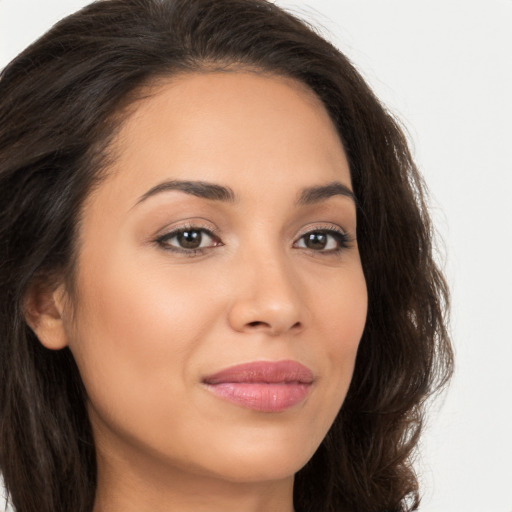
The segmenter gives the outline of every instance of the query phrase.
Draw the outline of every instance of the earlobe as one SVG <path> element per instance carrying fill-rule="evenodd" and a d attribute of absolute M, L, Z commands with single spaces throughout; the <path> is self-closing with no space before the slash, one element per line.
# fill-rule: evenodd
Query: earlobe
<path fill-rule="evenodd" d="M 36 335 L 42 345 L 51 350 L 58 350 L 68 346 L 68 339 L 65 327 L 64 316 L 64 311 L 65 289 L 64 284 L 54 288 L 40 282 L 32 284 L 26 295 L 24 306 L 24 311 L 25 319 L 27 323 Z"/>

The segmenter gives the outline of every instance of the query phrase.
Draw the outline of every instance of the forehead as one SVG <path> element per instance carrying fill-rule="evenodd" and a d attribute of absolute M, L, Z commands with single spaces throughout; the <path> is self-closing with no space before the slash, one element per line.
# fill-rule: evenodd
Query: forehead
<path fill-rule="evenodd" d="M 263 182 L 271 189 L 290 187 L 300 188 L 336 180 L 350 184 L 350 175 L 343 148 L 334 126 L 322 102 L 307 86 L 290 78 L 239 71 L 185 74 L 154 84 L 147 95 L 136 103 L 121 128 L 113 144 L 115 158 L 111 175 L 106 181 L 116 186 L 116 200 L 120 190 L 140 194 L 163 180 L 182 179 L 208 181 L 225 184 L 235 189 L 253 190 Z"/>

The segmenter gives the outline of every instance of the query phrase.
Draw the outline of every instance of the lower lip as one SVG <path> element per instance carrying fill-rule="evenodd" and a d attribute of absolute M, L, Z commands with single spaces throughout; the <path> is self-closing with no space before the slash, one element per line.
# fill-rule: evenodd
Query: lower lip
<path fill-rule="evenodd" d="M 262 412 L 279 412 L 284 411 L 304 401 L 308 393 L 311 386 L 310 384 L 298 383 L 231 383 L 227 383 L 211 384 L 207 385 L 208 389 L 217 396 L 240 406 Z"/>

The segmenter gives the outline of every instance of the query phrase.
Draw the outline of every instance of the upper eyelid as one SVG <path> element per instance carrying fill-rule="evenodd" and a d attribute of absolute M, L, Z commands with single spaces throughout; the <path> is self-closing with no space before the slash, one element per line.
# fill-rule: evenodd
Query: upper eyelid
<path fill-rule="evenodd" d="M 308 230 L 304 232 L 299 236 L 295 240 L 294 244 L 301 240 L 307 235 L 311 233 L 325 233 L 330 235 L 341 240 L 345 243 L 349 243 L 354 241 L 356 237 L 353 237 L 346 231 L 338 227 L 336 228 L 332 227 L 330 228 L 317 228 Z"/>
<path fill-rule="evenodd" d="M 180 224 L 172 227 L 168 226 L 162 229 L 156 234 L 154 238 L 159 239 L 182 232 L 182 231 L 191 230 L 203 231 L 212 236 L 217 236 L 218 229 L 214 227 L 205 225 L 201 223 L 197 222 L 191 222 L 189 223 Z"/>
<path fill-rule="evenodd" d="M 199 222 L 191 222 L 182 224 L 171 227 L 166 227 L 160 230 L 155 236 L 155 238 L 161 238 L 187 230 L 200 230 L 205 232 L 208 234 L 218 236 L 219 229 L 210 225 L 206 225 Z M 309 224 L 300 230 L 296 237 L 299 238 L 311 232 L 318 231 L 334 231 L 349 236 L 349 231 L 337 224 L 328 222 L 323 222 L 315 225 Z"/>
<path fill-rule="evenodd" d="M 342 227 L 337 224 L 331 223 L 321 223 L 318 225 L 309 225 L 305 228 L 301 230 L 297 238 L 300 238 L 305 235 L 309 233 L 318 231 L 335 232 L 349 237 L 350 235 L 349 231 Z"/>
<path fill-rule="evenodd" d="M 158 236 L 158 239 L 169 238 L 173 238 L 182 232 L 187 231 L 200 231 L 205 233 L 212 238 L 218 238 L 214 231 L 207 228 L 197 227 L 192 226 L 190 227 L 182 227 L 174 229 L 168 231 L 163 233 L 162 235 Z"/>
<path fill-rule="evenodd" d="M 185 224 L 174 226 L 176 227 L 167 227 L 161 230 L 160 231 L 161 235 L 157 234 L 156 237 L 165 236 L 187 230 L 201 230 L 213 235 L 217 234 L 219 230 L 216 228 L 198 223 L 191 222 Z M 347 230 L 336 224 L 330 223 L 322 223 L 319 225 L 308 225 L 304 228 L 300 230 L 299 234 L 295 236 L 300 237 L 312 231 L 334 231 L 349 235 Z"/>

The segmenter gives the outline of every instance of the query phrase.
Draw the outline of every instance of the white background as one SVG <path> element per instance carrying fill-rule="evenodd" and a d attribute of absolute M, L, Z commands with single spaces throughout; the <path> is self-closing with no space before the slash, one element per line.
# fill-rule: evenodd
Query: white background
<path fill-rule="evenodd" d="M 431 414 L 418 465 L 424 498 L 420 510 L 424 512 L 512 512 L 512 340 L 509 324 L 512 313 L 512 127 L 512 0 L 325 0 L 291 1 L 278 2 L 323 27 L 324 34 L 352 59 L 383 101 L 398 115 L 407 128 L 417 161 L 430 187 L 433 215 L 444 242 L 442 261 L 447 273 L 453 296 L 452 329 L 456 353 L 457 372 L 443 404 L 438 402 Z M 0 68 L 63 15 L 89 2 L 79 0 L 0 0 Z"/>

